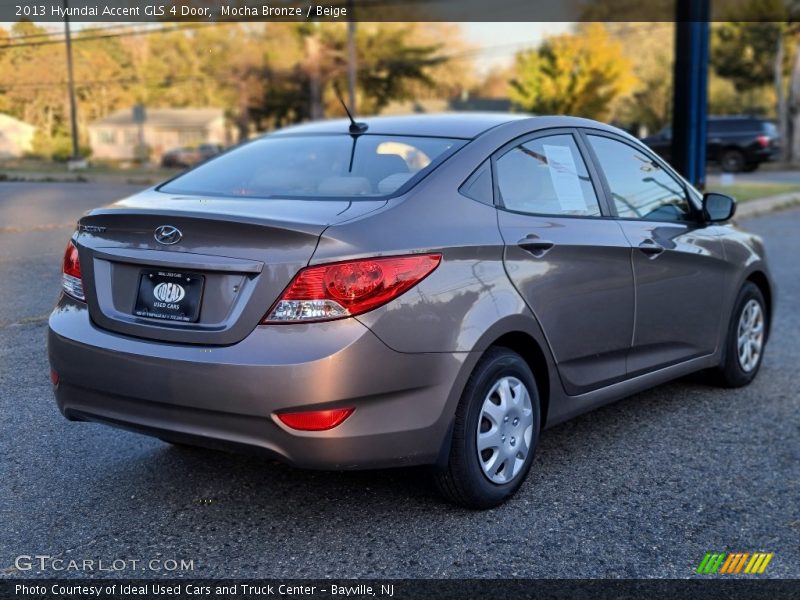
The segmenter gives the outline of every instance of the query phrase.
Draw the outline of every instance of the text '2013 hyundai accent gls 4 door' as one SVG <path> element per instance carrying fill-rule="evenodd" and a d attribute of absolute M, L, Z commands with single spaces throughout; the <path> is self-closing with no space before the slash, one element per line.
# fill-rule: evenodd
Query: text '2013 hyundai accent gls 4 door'
<path fill-rule="evenodd" d="M 104 422 L 180 443 L 254 448 L 300 467 L 351 469 L 431 464 L 443 495 L 464 506 L 483 508 L 500 504 L 519 488 L 529 469 L 541 430 L 599 405 L 698 370 L 728 387 L 749 384 L 759 369 L 768 334 L 773 295 L 761 241 L 729 224 L 736 205 L 726 195 L 700 194 L 636 139 L 595 121 L 564 117 L 525 117 L 494 114 L 373 118 L 361 126 L 335 120 L 282 130 L 228 152 L 164 184 L 83 216 L 67 247 L 63 267 L 63 293 L 49 321 L 49 353 L 57 405 L 68 419 Z"/>

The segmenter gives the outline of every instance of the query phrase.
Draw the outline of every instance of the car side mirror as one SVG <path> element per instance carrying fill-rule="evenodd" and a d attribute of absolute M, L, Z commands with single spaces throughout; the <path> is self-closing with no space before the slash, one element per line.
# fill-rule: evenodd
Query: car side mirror
<path fill-rule="evenodd" d="M 703 209 L 705 217 L 709 222 L 723 222 L 729 220 L 734 216 L 736 209 L 736 201 L 731 197 L 720 193 L 710 192 L 703 195 Z"/>

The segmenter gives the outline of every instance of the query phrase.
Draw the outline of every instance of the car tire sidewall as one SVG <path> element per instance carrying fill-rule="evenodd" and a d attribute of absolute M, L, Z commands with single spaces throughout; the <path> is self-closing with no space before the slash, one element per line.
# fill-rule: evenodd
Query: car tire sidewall
<path fill-rule="evenodd" d="M 720 164 L 723 171 L 734 173 L 741 172 L 744 168 L 746 162 L 743 153 L 738 150 L 733 149 L 724 151 L 721 157 Z"/>
<path fill-rule="evenodd" d="M 534 457 L 540 429 L 540 404 L 535 379 L 526 362 L 518 355 L 510 351 L 500 351 L 485 363 L 481 365 L 464 398 L 465 415 L 462 424 L 463 429 L 460 441 L 464 458 L 463 465 L 467 471 L 464 475 L 477 497 L 482 499 L 487 507 L 495 506 L 514 494 L 524 481 L 529 471 Z M 519 473 L 510 483 L 498 484 L 490 481 L 484 473 L 478 459 L 476 435 L 481 411 L 486 396 L 497 381 L 504 376 L 513 376 L 520 380 L 526 387 L 530 396 L 534 419 L 530 448 L 526 461 Z"/>
<path fill-rule="evenodd" d="M 741 289 L 734 306 L 728 330 L 725 351 L 725 357 L 722 367 L 722 374 L 725 384 L 731 387 L 740 387 L 748 384 L 756 377 L 762 364 L 767 341 L 767 332 L 769 328 L 769 316 L 763 295 L 758 287 L 751 282 L 747 282 Z M 764 318 L 764 336 L 760 355 L 756 365 L 749 373 L 740 366 L 738 355 L 738 324 L 745 306 L 750 300 L 756 300 L 760 305 Z"/>

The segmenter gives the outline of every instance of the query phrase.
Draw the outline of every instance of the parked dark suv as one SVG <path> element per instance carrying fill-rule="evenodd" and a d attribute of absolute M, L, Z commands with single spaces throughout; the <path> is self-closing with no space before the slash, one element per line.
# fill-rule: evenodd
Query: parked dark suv
<path fill-rule="evenodd" d="M 771 160 L 779 153 L 779 136 L 776 126 L 771 122 L 760 118 L 743 116 L 713 116 L 708 118 L 707 131 L 707 160 L 718 164 L 723 171 L 730 172 L 753 171 L 763 162 Z M 671 160 L 672 129 L 669 125 L 659 132 L 641 140 L 666 160 Z"/>

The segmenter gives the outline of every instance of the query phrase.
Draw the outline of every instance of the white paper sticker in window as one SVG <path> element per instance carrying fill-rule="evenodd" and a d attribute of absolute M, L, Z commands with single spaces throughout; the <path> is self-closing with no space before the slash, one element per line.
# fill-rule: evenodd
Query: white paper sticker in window
<path fill-rule="evenodd" d="M 576 167 L 570 148 L 566 146 L 543 145 L 543 150 L 547 159 L 549 173 L 557 198 L 562 210 L 567 211 L 577 211 L 585 214 L 587 209 Z"/>

